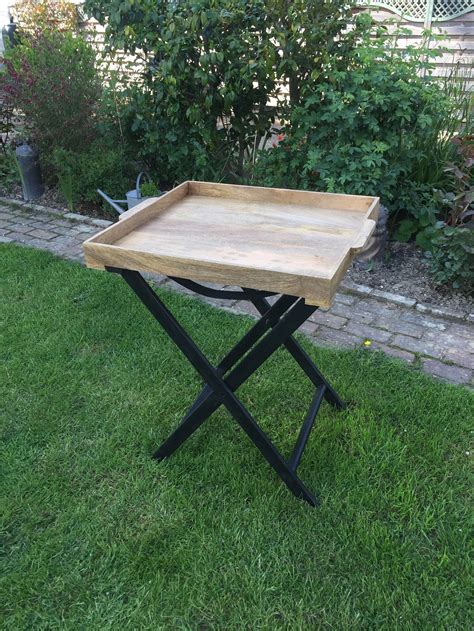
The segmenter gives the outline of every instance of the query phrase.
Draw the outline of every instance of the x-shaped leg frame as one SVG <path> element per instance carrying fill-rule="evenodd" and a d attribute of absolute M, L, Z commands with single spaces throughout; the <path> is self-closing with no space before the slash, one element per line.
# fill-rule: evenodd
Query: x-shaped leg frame
<path fill-rule="evenodd" d="M 304 299 L 283 295 L 271 306 L 266 299 L 268 293 L 244 288 L 238 292 L 214 290 L 184 279 L 173 279 L 183 285 L 206 295 L 220 295 L 226 298 L 238 298 L 252 302 L 261 315 L 260 319 L 228 353 L 217 367 L 213 366 L 141 275 L 137 272 L 119 268 L 107 267 L 108 271 L 119 273 L 202 377 L 206 384 L 178 427 L 162 444 L 153 456 L 159 461 L 171 455 L 188 438 L 223 404 L 295 496 L 303 499 L 313 506 L 317 506 L 317 500 L 296 474 L 302 455 L 321 404 L 324 399 L 340 410 L 344 405 L 340 398 L 292 335 L 318 307 L 306 305 Z M 237 389 L 283 344 L 316 387 L 316 391 L 290 457 L 286 460 L 276 448 L 235 394 Z"/>

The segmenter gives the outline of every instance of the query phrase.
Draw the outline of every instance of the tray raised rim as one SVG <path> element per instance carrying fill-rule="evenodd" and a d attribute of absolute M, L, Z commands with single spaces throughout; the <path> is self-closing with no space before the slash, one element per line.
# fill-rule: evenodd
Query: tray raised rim
<path fill-rule="evenodd" d="M 279 275 L 285 289 L 292 277 L 298 294 L 306 298 L 309 303 L 328 307 L 336 288 L 350 264 L 356 252 L 363 248 L 374 230 L 379 207 L 379 197 L 259 187 L 192 181 L 186 181 L 160 197 L 148 199 L 121 215 L 119 221 L 86 240 L 83 245 L 87 266 L 101 270 L 108 266 L 120 266 L 120 257 L 133 269 L 177 276 L 183 275 L 183 266 L 196 267 L 191 278 L 213 282 L 222 282 L 222 272 L 229 272 L 229 284 L 233 284 L 231 276 L 235 273 L 247 271 L 251 274 L 261 276 L 266 273 L 273 284 Z M 341 262 L 338 267 L 325 273 L 320 271 L 317 276 L 302 272 L 291 272 L 287 273 L 263 266 L 241 265 L 216 261 L 177 257 L 156 253 L 146 252 L 140 248 L 122 247 L 114 244 L 136 228 L 154 218 L 187 195 L 201 195 L 250 201 L 269 201 L 273 203 L 296 204 L 307 207 L 312 206 L 343 211 L 358 211 L 364 216 L 359 233 L 354 239 L 352 246 L 341 252 Z M 276 287 L 265 287 L 265 282 L 256 278 L 256 289 L 274 290 Z M 172 271 L 175 263 L 178 271 Z M 137 259 L 143 257 L 142 265 Z M 246 286 L 251 286 L 251 278 Z"/>

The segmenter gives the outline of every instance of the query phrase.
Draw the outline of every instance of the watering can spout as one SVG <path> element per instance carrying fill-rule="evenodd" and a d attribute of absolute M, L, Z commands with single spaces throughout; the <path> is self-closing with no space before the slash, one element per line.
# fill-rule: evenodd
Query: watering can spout
<path fill-rule="evenodd" d="M 151 184 L 151 178 L 147 172 L 140 172 L 136 181 L 136 188 L 126 193 L 126 199 L 124 200 L 113 199 L 100 189 L 96 189 L 103 199 L 120 215 L 126 210 L 118 204 L 122 204 L 126 205 L 128 210 L 140 203 L 144 198 L 141 193 L 140 184 L 141 179 L 144 175 Z"/>
<path fill-rule="evenodd" d="M 119 203 L 126 203 L 126 200 L 114 200 L 111 198 L 104 192 L 100 189 L 97 189 L 97 191 L 101 196 L 119 215 L 123 213 L 124 209 L 120 206 L 119 207 Z"/>

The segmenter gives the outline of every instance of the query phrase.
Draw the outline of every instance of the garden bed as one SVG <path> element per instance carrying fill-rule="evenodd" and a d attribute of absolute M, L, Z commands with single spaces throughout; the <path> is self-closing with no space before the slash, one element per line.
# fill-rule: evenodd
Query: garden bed
<path fill-rule="evenodd" d="M 402 295 L 416 300 L 420 302 L 442 307 L 451 311 L 470 313 L 474 313 L 474 297 L 466 293 L 460 292 L 448 287 L 435 286 L 431 276 L 429 260 L 425 252 L 414 244 L 408 243 L 388 242 L 383 262 L 376 263 L 368 269 L 363 267 L 356 262 L 348 272 L 346 278 L 350 281 L 384 291 Z"/>
<path fill-rule="evenodd" d="M 103 204 L 83 203 L 74 204 L 73 212 L 91 217 L 110 220 L 116 217 L 114 211 Z M 34 203 L 47 207 L 68 212 L 69 210 L 63 196 L 57 188 L 45 186 L 45 191 L 42 196 L 34 201 Z M 0 186 L 0 197 L 10 198 L 15 201 L 19 201 L 24 202 L 21 186 L 17 186 L 12 188 L 6 189 Z"/>

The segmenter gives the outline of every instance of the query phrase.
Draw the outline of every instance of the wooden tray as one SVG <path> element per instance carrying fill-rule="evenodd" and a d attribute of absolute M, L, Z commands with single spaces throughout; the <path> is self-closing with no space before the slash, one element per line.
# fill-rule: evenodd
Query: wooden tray
<path fill-rule="evenodd" d="M 87 266 L 98 269 L 109 266 L 269 291 L 304 297 L 309 304 L 328 307 L 340 281 L 356 253 L 364 247 L 375 227 L 380 199 L 371 197 L 220 184 L 188 181 L 159 198 L 149 199 L 121 215 L 120 221 L 86 241 L 83 245 Z"/>

